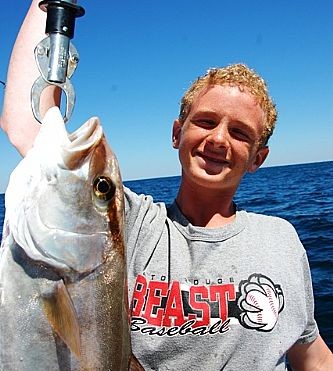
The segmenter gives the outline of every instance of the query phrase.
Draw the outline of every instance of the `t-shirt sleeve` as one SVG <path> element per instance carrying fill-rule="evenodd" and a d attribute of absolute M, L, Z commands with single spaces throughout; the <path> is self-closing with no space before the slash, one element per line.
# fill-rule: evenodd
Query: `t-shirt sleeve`
<path fill-rule="evenodd" d="M 312 283 L 310 269 L 307 256 L 305 252 L 304 252 L 301 263 L 302 265 L 303 280 L 304 294 L 306 306 L 306 319 L 307 319 L 305 328 L 301 336 L 296 343 L 301 344 L 311 343 L 318 337 L 319 333 L 318 327 L 314 317 L 314 301 Z"/>
<path fill-rule="evenodd" d="M 154 234 L 158 240 L 158 235 L 162 233 L 163 222 L 166 218 L 166 208 L 164 203 L 154 203 L 153 198 L 149 195 L 140 194 L 140 196 L 124 186 L 125 202 L 125 237 L 127 249 L 127 258 L 130 260 L 135 248 L 136 248 L 140 245 L 144 245 L 148 237 Z"/>

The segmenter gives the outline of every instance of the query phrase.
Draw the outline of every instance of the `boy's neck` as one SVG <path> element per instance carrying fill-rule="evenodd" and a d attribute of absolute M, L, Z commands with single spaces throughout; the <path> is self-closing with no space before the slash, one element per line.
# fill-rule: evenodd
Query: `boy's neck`
<path fill-rule="evenodd" d="M 178 206 L 184 215 L 193 225 L 208 228 L 217 228 L 230 223 L 235 219 L 236 213 L 236 208 L 233 202 L 233 194 L 223 194 L 209 190 L 202 190 L 196 189 L 194 192 L 187 188 L 185 190 L 181 185 L 176 200 Z"/>

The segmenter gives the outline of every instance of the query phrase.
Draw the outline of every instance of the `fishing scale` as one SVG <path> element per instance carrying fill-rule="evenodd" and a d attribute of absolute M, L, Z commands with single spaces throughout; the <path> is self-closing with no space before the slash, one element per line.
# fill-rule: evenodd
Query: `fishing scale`
<path fill-rule="evenodd" d="M 84 15 L 86 11 L 82 7 L 76 4 L 76 0 L 44 0 L 39 3 L 39 7 L 47 13 L 46 27 L 45 32 L 48 36 L 37 45 L 34 51 L 36 61 L 40 74 L 32 86 L 31 95 L 31 102 L 33 114 L 37 121 L 42 123 L 42 118 L 40 112 L 40 100 L 43 90 L 50 85 L 58 86 L 65 93 L 66 99 L 66 106 L 64 118 L 64 122 L 67 122 L 72 114 L 75 102 L 75 91 L 70 79 L 74 72 L 79 61 L 79 55 L 76 49 L 70 40 L 74 37 L 75 19 Z"/>

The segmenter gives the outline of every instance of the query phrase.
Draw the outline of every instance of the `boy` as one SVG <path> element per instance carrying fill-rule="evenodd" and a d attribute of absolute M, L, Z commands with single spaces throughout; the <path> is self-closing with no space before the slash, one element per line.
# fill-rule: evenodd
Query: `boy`
<path fill-rule="evenodd" d="M 295 370 L 333 370 L 333 356 L 320 336 L 313 315 L 313 301 L 310 275 L 305 251 L 291 225 L 283 220 L 237 210 L 233 197 L 244 174 L 256 171 L 265 160 L 269 152 L 267 142 L 273 131 L 276 119 L 276 111 L 262 79 L 243 64 L 225 68 L 211 70 L 192 85 L 183 98 L 180 115 L 173 125 L 173 147 L 178 150 L 182 169 L 181 185 L 175 202 L 168 208 L 163 204 L 154 204 L 151 198 L 125 190 L 129 292 L 132 314 L 131 324 L 133 351 L 146 370 L 270 370 L 285 370 L 286 353 Z M 42 38 L 46 15 L 38 9 L 38 1 L 33 1 L 14 48 L 10 64 L 1 125 L 14 145 L 24 156 L 32 145 L 40 126 L 32 117 L 30 105 L 30 89 L 38 74 L 33 57 L 33 48 Z M 45 109 L 59 102 L 57 92 L 50 90 L 44 98 Z"/>

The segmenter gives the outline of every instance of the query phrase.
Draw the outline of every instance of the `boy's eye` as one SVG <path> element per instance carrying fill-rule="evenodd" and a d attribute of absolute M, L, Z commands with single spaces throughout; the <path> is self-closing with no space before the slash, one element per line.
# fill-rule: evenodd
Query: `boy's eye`
<path fill-rule="evenodd" d="M 252 139 L 251 135 L 249 133 L 242 129 L 237 128 L 233 128 L 232 131 L 232 135 L 237 139 L 245 141 L 251 141 Z"/>
<path fill-rule="evenodd" d="M 215 126 L 215 122 L 213 120 L 209 119 L 195 119 L 197 120 L 192 120 L 193 123 L 198 126 L 203 127 L 211 127 Z"/>
<path fill-rule="evenodd" d="M 247 135 L 243 130 L 239 129 L 233 129 L 232 132 L 237 135 L 247 137 Z"/>

